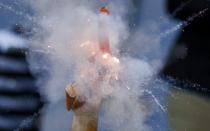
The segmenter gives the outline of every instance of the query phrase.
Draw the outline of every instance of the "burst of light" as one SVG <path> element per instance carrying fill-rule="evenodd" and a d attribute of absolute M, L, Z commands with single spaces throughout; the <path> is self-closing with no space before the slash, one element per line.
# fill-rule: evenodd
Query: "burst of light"
<path fill-rule="evenodd" d="M 102 55 L 103 59 L 108 59 L 109 54 L 107 53 L 106 53 Z"/>
<path fill-rule="evenodd" d="M 118 58 L 114 57 L 113 56 L 113 60 L 117 63 L 120 63 L 120 60 Z"/>

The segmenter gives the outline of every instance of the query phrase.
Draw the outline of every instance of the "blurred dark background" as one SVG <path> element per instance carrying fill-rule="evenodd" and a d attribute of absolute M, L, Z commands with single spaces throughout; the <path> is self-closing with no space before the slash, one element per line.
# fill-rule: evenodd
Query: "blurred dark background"
<path fill-rule="evenodd" d="M 8 0 L 10 1 L 1 0 L 0 3 L 0 131 L 14 131 L 12 130 L 20 131 L 38 131 L 40 124 L 40 109 L 42 105 L 41 99 L 38 88 L 35 83 L 35 77 L 31 74 L 26 57 L 28 50 L 28 44 L 29 44 L 26 40 L 30 36 L 26 34 L 28 30 L 25 28 L 30 22 L 26 19 L 25 14 L 30 14 L 30 10 L 24 5 L 23 1 L 17 0 Z"/>
<path fill-rule="evenodd" d="M 171 52 L 168 57 L 167 62 L 162 72 L 163 76 L 167 78 L 175 87 L 171 89 L 171 93 L 176 96 L 177 99 L 173 99 L 172 97 L 169 97 L 168 102 L 168 107 L 169 123 L 172 130 L 179 131 L 206 131 L 210 130 L 210 126 L 208 122 L 210 119 L 210 98 L 209 100 L 210 92 L 210 31 L 210 0 L 167 0 L 166 6 L 169 14 L 172 18 L 179 20 L 184 21 L 184 22 L 190 20 L 187 25 L 182 28 L 180 33 L 176 40 L 174 45 L 171 49 Z M 199 14 L 201 15 L 194 19 L 193 17 Z"/>
<path fill-rule="evenodd" d="M 182 30 L 177 39 L 174 46 L 171 50 L 171 54 L 168 58 L 168 61 L 163 71 L 164 75 L 170 76 L 176 79 L 180 80 L 180 82 L 187 83 L 187 82 L 192 85 L 195 84 L 195 86 L 189 86 L 190 90 L 194 90 L 209 94 L 210 92 L 210 41 L 209 37 L 210 31 L 210 1 L 206 0 L 167 0 L 167 9 L 170 14 L 174 19 L 178 19 L 184 21 L 186 21 L 202 11 L 206 10 L 202 15 L 189 22 L 187 26 L 182 28 Z M 179 10 L 181 4 L 183 7 Z M 184 50 L 187 53 L 183 53 Z"/>

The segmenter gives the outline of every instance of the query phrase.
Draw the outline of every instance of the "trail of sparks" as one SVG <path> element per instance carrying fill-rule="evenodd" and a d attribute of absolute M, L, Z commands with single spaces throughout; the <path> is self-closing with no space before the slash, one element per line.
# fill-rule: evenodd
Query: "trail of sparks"
<path fill-rule="evenodd" d="M 151 91 L 145 90 L 145 92 L 149 94 L 149 96 L 150 94 L 153 99 L 163 112 L 166 112 L 166 110 L 164 106 L 162 105 L 161 104 L 159 101 Z"/>
<path fill-rule="evenodd" d="M 181 5 L 177 8 L 175 10 L 172 14 L 174 16 L 179 12 L 190 3 L 192 2 L 192 0 L 188 0 L 188 1 L 181 3 Z"/>
<path fill-rule="evenodd" d="M 186 19 L 185 21 L 179 23 L 175 26 L 172 28 L 171 28 L 160 34 L 159 38 L 163 38 L 166 37 L 176 31 L 182 28 L 187 27 L 190 23 L 191 22 L 195 20 L 197 18 L 205 14 L 206 12 L 207 10 L 208 12 L 208 8 L 206 8 L 202 10 L 195 14 L 194 14 Z"/>
<path fill-rule="evenodd" d="M 17 128 L 13 130 L 16 131 L 23 131 L 23 129 L 29 127 L 31 123 L 32 124 L 35 120 L 36 119 L 40 116 L 38 115 L 41 114 L 41 110 L 37 112 L 23 120 L 21 122 Z"/>

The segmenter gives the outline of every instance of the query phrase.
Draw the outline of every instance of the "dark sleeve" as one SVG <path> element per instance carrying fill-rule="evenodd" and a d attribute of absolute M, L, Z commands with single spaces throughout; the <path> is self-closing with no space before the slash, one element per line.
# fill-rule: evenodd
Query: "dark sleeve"
<path fill-rule="evenodd" d="M 30 72 L 29 68 L 27 63 L 25 54 L 26 50 L 13 48 L 15 49 L 13 49 L 6 51 L 2 51 L 0 48 L 0 131 L 11 131 L 15 130 L 32 131 L 38 131 L 39 127 L 40 119 L 40 115 L 39 111 L 42 105 L 41 98 L 41 97 L 35 83 L 35 79 Z"/>

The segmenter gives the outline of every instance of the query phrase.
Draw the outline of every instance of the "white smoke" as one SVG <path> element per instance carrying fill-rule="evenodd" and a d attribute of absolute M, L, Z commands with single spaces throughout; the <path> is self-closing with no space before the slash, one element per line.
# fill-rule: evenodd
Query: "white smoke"
<path fill-rule="evenodd" d="M 89 82 L 94 78 L 94 74 L 85 77 L 85 79 L 80 79 L 79 68 L 93 69 L 91 68 L 97 69 L 99 65 L 92 65 L 87 62 L 86 52 L 78 46 L 85 42 L 89 41 L 97 43 L 100 30 L 99 21 L 99 10 L 101 6 L 104 6 L 104 2 L 110 9 L 111 15 L 108 22 L 109 27 L 108 31 L 111 47 L 113 54 L 120 59 L 119 74 L 119 80 L 110 85 L 106 80 L 102 86 L 106 93 L 112 90 L 111 97 L 103 103 L 102 110 L 103 114 L 100 123 L 101 129 L 111 131 L 111 130 L 120 131 L 146 131 L 150 129 L 144 124 L 149 112 L 139 98 L 142 94 L 142 92 L 146 87 L 155 74 L 151 66 L 145 61 L 120 54 L 120 48 L 127 38 L 132 34 L 128 29 L 127 21 L 124 20 L 125 16 L 129 14 L 133 5 L 128 1 L 124 2 L 119 0 L 113 1 L 107 1 L 81 0 L 44 0 L 40 1 L 34 1 L 30 3 L 37 13 L 37 22 L 40 30 L 36 30 L 37 35 L 32 40 L 31 51 L 29 57 L 29 62 L 31 65 L 31 69 L 36 73 L 41 75 L 38 81 L 39 86 L 41 86 L 40 90 L 47 99 L 51 102 L 55 102 L 63 98 L 66 85 L 74 82 L 83 85 Z M 132 41 L 128 41 L 127 45 L 138 45 L 139 39 L 134 40 Z M 139 33 L 133 36 L 137 37 L 142 36 L 142 40 L 146 40 L 144 35 Z M 100 99 L 106 97 L 105 93 L 98 93 L 102 96 L 96 97 Z M 83 87 L 84 94 L 88 92 L 88 88 Z"/>

